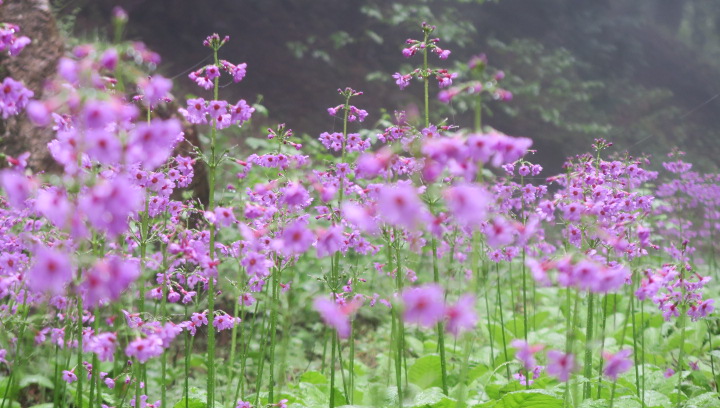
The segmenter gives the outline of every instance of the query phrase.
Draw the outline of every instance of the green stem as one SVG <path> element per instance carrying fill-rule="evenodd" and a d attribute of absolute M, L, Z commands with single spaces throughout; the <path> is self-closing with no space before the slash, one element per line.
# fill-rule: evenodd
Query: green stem
<path fill-rule="evenodd" d="M 214 277 L 210 276 L 208 286 L 208 338 L 207 355 L 206 360 L 208 369 L 207 382 L 207 408 L 214 408 L 215 372 L 215 331 L 214 326 L 215 308 L 215 292 Z M 209 193 L 207 210 L 212 210 L 215 204 L 215 188 L 217 163 L 216 152 L 216 130 L 217 121 L 213 118 L 210 129 L 211 139 L 210 147 L 211 153 L 209 166 Z M 212 262 L 215 258 L 215 244 L 216 234 L 215 227 L 211 226 L 210 232 L 209 251 L 209 255 Z M 214 100 L 218 100 L 219 86 L 219 76 L 214 79 L 214 88 L 213 90 Z M 218 47 L 213 47 L 213 56 L 215 66 L 219 66 L 218 53 Z"/>
<path fill-rule="evenodd" d="M 583 399 L 590 397 L 590 390 L 591 384 L 589 380 L 592 374 L 592 348 L 594 321 L 594 302 L 595 294 L 591 291 L 588 296 L 586 337 L 585 342 L 584 370 L 584 374 L 586 381 L 583 391 Z"/>
<path fill-rule="evenodd" d="M 686 299 L 686 289 L 684 279 L 684 266 L 680 266 L 680 285 L 682 294 L 681 301 L 681 307 L 679 319 L 679 323 L 681 328 L 680 347 L 678 356 L 677 369 L 678 381 L 676 389 L 677 395 L 677 408 L 680 408 L 682 401 L 682 392 L 681 388 L 682 382 L 682 374 L 684 354 L 684 349 L 686 337 L 686 326 L 687 307 L 685 297 Z"/>
<path fill-rule="evenodd" d="M 505 331 L 504 319 L 504 315 L 502 301 L 502 297 L 500 291 L 500 282 L 499 263 L 496 263 L 496 282 L 497 298 L 499 310 L 501 326 L 502 342 L 503 350 L 505 361 L 506 373 L 508 381 L 510 381 L 511 377 L 509 364 L 506 363 L 510 362 L 507 347 L 507 343 Z"/>
<path fill-rule="evenodd" d="M 601 350 L 604 350 L 605 344 L 606 324 L 607 316 L 608 298 L 608 294 L 605 294 L 603 298 L 602 310 L 601 333 Z M 598 366 L 598 380 L 597 393 L 597 397 L 599 400 L 601 395 L 602 381 L 602 374 L 604 362 L 604 359 L 600 358 Z"/>
<path fill-rule="evenodd" d="M 279 266 L 276 266 L 275 270 L 272 276 L 272 303 L 271 310 L 270 333 L 271 339 L 269 360 L 270 358 L 269 389 L 269 395 L 268 403 L 273 403 L 274 399 L 275 366 L 275 349 L 277 325 L 277 311 L 279 307 L 279 277 L 280 271 Z"/>
<path fill-rule="evenodd" d="M 78 380 L 77 389 L 77 401 L 78 407 L 82 407 L 83 383 L 84 374 L 83 373 L 84 368 L 82 364 L 83 360 L 83 306 L 82 295 L 77 295 L 77 309 L 78 313 L 77 332 L 78 339 L 77 360 L 78 360 L 77 367 L 78 372 L 77 375 Z M 80 272 L 78 269 L 78 275 Z"/>
<path fill-rule="evenodd" d="M 438 321 L 437 325 L 438 347 L 440 352 L 441 366 L 442 389 L 445 394 L 448 395 L 447 364 L 446 357 L 444 335 L 444 325 L 442 321 Z M 440 284 L 437 250 L 437 244 L 436 239 L 433 235 L 431 242 L 432 250 L 432 257 L 433 277 L 436 284 Z"/>

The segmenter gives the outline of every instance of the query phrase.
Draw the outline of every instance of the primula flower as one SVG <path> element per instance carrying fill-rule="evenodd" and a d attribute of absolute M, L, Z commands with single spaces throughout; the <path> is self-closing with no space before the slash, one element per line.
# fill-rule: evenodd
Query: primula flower
<path fill-rule="evenodd" d="M 464 184 L 451 187 L 444 191 L 444 196 L 447 204 L 450 211 L 460 224 L 468 227 L 478 226 L 485 220 L 488 207 L 491 201 L 491 197 L 489 193 L 480 187 L 468 184 Z"/>
<path fill-rule="evenodd" d="M 29 178 L 23 174 L 19 172 L 11 170 L 5 170 L 0 173 L 0 184 L 5 191 L 8 200 L 13 207 L 17 209 L 21 209 L 25 208 L 25 202 L 29 197 L 33 189 L 33 185 Z"/>
<path fill-rule="evenodd" d="M 321 316 L 324 322 L 328 325 L 335 328 L 340 338 L 345 338 L 349 337 L 351 328 L 350 323 L 350 315 L 356 311 L 362 304 L 362 300 L 358 299 L 354 299 L 347 303 L 341 305 L 325 297 L 317 297 L 313 302 L 313 307 Z"/>
<path fill-rule="evenodd" d="M 447 307 L 446 314 L 447 323 L 445 327 L 447 331 L 457 337 L 464 332 L 474 329 L 478 321 L 478 317 L 475 308 L 475 296 L 469 294 L 465 294 L 459 298 L 456 304 Z"/>
<path fill-rule="evenodd" d="M 445 317 L 445 309 L 443 288 L 436 284 L 428 284 L 420 287 L 411 287 L 404 290 L 402 294 L 402 298 L 404 306 L 403 319 L 409 323 L 416 323 L 429 328 L 435 325 Z"/>
<path fill-rule="evenodd" d="M 288 255 L 299 255 L 307 251 L 312 245 L 315 240 L 315 236 L 307 227 L 307 221 L 298 220 L 285 227 L 281 235 L 282 252 Z"/>
<path fill-rule="evenodd" d="M 343 248 L 344 242 L 342 231 L 342 227 L 336 225 L 324 230 L 319 230 L 316 244 L 317 254 L 320 258 L 331 255 Z"/>
<path fill-rule="evenodd" d="M 523 365 L 526 370 L 532 370 L 537 364 L 534 355 L 545 347 L 541 345 L 530 345 L 523 340 L 515 339 L 509 344 L 517 350 L 515 357 L 523 363 Z"/>
<path fill-rule="evenodd" d="M 632 367 L 633 363 L 628 357 L 632 354 L 632 349 L 623 349 L 614 354 L 607 352 L 603 352 L 602 358 L 606 361 L 603 371 L 603 374 L 612 380 L 616 380 L 619 375 L 627 371 Z"/>
<path fill-rule="evenodd" d="M 154 107 L 165 98 L 166 98 L 172 88 L 172 81 L 160 75 L 155 75 L 147 79 L 143 79 L 139 81 L 138 85 L 143 95 L 143 103 L 147 106 Z"/>
<path fill-rule="evenodd" d="M 63 293 L 65 285 L 71 281 L 73 272 L 73 267 L 70 259 L 66 251 L 61 251 L 57 249 L 40 246 L 35 250 L 34 257 L 34 264 L 27 273 L 27 283 L 32 290 L 38 292 L 49 292 L 58 295 Z"/>
<path fill-rule="evenodd" d="M 77 381 L 77 377 L 73 371 L 63 370 L 62 375 L 62 379 L 65 381 L 69 384 L 73 383 L 73 382 Z"/>
<path fill-rule="evenodd" d="M 570 376 L 575 369 L 574 354 L 566 354 L 557 350 L 550 350 L 547 354 L 548 363 L 547 368 L 547 373 L 552 376 L 563 382 L 567 382 Z"/>
<path fill-rule="evenodd" d="M 403 75 L 399 73 L 395 73 L 394 75 L 393 73 L 393 77 L 396 81 L 397 86 L 398 85 L 401 90 L 408 86 L 410 82 L 411 76 L 412 75 Z"/>
<path fill-rule="evenodd" d="M 125 354 L 129 357 L 134 357 L 141 363 L 145 363 L 151 358 L 159 356 L 162 354 L 163 350 L 162 346 L 163 342 L 161 338 L 152 334 L 146 338 L 139 338 L 129 343 L 125 350 Z"/>
<path fill-rule="evenodd" d="M 409 229 L 413 229 L 425 219 L 427 218 L 427 211 L 424 205 L 418 196 L 416 190 L 413 186 L 405 184 L 399 184 L 397 185 L 386 185 L 382 186 L 379 192 L 377 200 L 378 212 L 381 218 L 392 225 L 401 226 Z"/>

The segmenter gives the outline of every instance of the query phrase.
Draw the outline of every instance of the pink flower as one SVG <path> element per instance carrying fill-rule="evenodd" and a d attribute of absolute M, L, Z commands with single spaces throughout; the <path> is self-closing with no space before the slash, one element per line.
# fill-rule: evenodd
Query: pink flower
<path fill-rule="evenodd" d="M 64 286 L 72 280 L 73 268 L 69 257 L 67 251 L 61 251 L 57 249 L 40 246 L 35 250 L 35 261 L 33 265 L 27 273 L 27 282 L 31 289 L 37 292 L 50 292 L 57 295 L 64 293 Z"/>
<path fill-rule="evenodd" d="M 317 244 L 316 242 L 317 256 L 320 258 L 331 255 L 343 248 L 344 242 L 342 231 L 342 227 L 336 225 L 324 230 L 318 231 Z"/>
<path fill-rule="evenodd" d="M 298 255 L 307 251 L 315 240 L 315 236 L 307 227 L 307 222 L 305 221 L 298 220 L 287 226 L 283 231 L 281 236 L 282 242 L 282 251 L 287 255 Z"/>
<path fill-rule="evenodd" d="M 515 357 L 522 362 L 526 370 L 531 370 L 538 365 L 533 355 L 542 350 L 545 347 L 541 345 L 530 345 L 523 340 L 515 339 L 509 344 L 513 347 L 517 349 Z"/>
<path fill-rule="evenodd" d="M 393 73 L 393 78 L 396 79 L 396 83 L 399 87 L 401 90 L 408 86 L 410 82 L 411 75 L 403 75 L 399 73 L 395 73 L 394 75 Z"/>
<path fill-rule="evenodd" d="M 148 106 L 154 107 L 165 98 L 167 97 L 173 85 L 171 80 L 159 75 L 155 75 L 147 79 L 140 80 L 138 85 L 143 95 L 143 103 Z"/>
<path fill-rule="evenodd" d="M 62 375 L 62 379 L 65 381 L 69 384 L 73 383 L 73 382 L 77 381 L 77 377 L 73 371 L 63 370 Z"/>
<path fill-rule="evenodd" d="M 0 184 L 5 191 L 9 202 L 14 208 L 19 209 L 25 208 L 25 202 L 29 197 L 32 190 L 32 184 L 28 177 L 17 171 L 6 170 L 0 173 Z"/>
<path fill-rule="evenodd" d="M 140 363 L 144 363 L 151 358 L 156 357 L 162 354 L 163 350 L 162 346 L 163 342 L 161 338 L 152 334 L 146 338 L 139 338 L 129 343 L 125 350 L 125 354 L 129 357 L 135 357 Z"/>
<path fill-rule="evenodd" d="M 623 349 L 614 354 L 607 352 L 603 352 L 602 358 L 606 361 L 603 371 L 604 375 L 613 380 L 616 380 L 619 375 L 627 371 L 632 367 L 633 363 L 628 357 L 632 354 L 632 349 Z"/>
<path fill-rule="evenodd" d="M 478 318 L 475 308 L 475 297 L 470 294 L 466 294 L 461 296 L 455 305 L 447 307 L 446 312 L 446 320 L 447 318 L 446 330 L 450 333 L 457 337 L 464 332 L 474 329 L 477 324 Z"/>
<path fill-rule="evenodd" d="M 350 302 L 343 305 L 337 303 L 324 297 L 317 297 L 313 303 L 313 307 L 321 316 L 324 322 L 328 325 L 335 328 L 340 338 L 345 338 L 349 337 L 351 328 L 350 325 L 349 316 L 357 310 L 362 305 L 362 300 L 358 299 L 354 299 Z"/>
<path fill-rule="evenodd" d="M 488 192 L 481 188 L 473 185 L 465 184 L 451 187 L 444 191 L 444 196 L 450 211 L 460 224 L 467 226 L 478 226 L 481 222 L 485 221 L 487 211 L 491 198 Z"/>
<path fill-rule="evenodd" d="M 404 290 L 402 296 L 404 307 L 403 319 L 409 323 L 416 323 L 426 327 L 432 327 L 444 318 L 446 309 L 444 301 L 444 295 L 442 287 L 436 284 L 429 284 L 419 287 L 411 287 Z"/>
<path fill-rule="evenodd" d="M 424 205 L 417 195 L 416 189 L 410 185 L 404 184 L 399 184 L 395 185 L 385 185 L 381 187 L 377 198 L 378 212 L 385 221 L 392 225 L 413 229 L 425 219 L 427 218 L 427 211 Z"/>
<path fill-rule="evenodd" d="M 566 354 L 557 350 L 550 350 L 547 354 L 548 363 L 547 368 L 547 373 L 563 382 L 567 382 L 571 374 L 575 368 L 574 354 Z"/>

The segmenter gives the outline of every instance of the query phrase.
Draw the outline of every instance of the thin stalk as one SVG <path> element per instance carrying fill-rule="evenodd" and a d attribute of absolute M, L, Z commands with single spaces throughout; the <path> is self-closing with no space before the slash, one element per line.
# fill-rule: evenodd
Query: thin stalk
<path fill-rule="evenodd" d="M 208 286 L 208 331 L 207 362 L 208 371 L 207 380 L 207 408 L 214 408 L 215 374 L 215 350 L 214 307 L 215 295 L 214 278 L 210 276 Z M 213 209 L 215 202 L 215 189 L 217 160 L 216 155 L 216 119 L 213 118 L 210 130 L 211 138 L 211 142 L 210 146 L 211 154 L 208 166 L 209 178 L 208 211 Z M 216 232 L 213 225 L 210 230 L 209 255 L 212 262 L 215 258 L 215 246 Z M 214 79 L 214 85 L 213 90 L 214 100 L 218 100 L 219 88 L 219 76 Z M 213 47 L 213 56 L 215 66 L 219 66 L 218 52 L 219 46 Z"/>
<path fill-rule="evenodd" d="M 605 294 L 603 298 L 602 310 L 601 331 L 601 350 L 603 350 L 605 346 L 606 323 L 607 317 L 608 298 L 608 294 Z M 600 399 L 602 384 L 602 370 L 603 372 L 604 359 L 600 358 L 598 366 L 598 379 L 597 394 L 597 398 Z"/>
<path fill-rule="evenodd" d="M 501 325 L 502 343 L 505 362 L 506 363 L 510 361 L 507 348 L 507 342 L 505 332 L 504 317 L 502 301 L 502 297 L 500 291 L 500 280 L 499 265 L 500 264 L 496 263 L 496 282 L 497 298 L 499 308 Z M 509 364 L 505 364 L 507 377 L 509 382 L 511 377 Z"/>
<path fill-rule="evenodd" d="M 447 367 L 445 348 L 444 333 L 444 325 L 442 321 L 437 322 L 438 347 L 440 352 L 441 366 L 442 389 L 445 394 L 448 395 L 448 390 Z M 432 251 L 432 257 L 433 277 L 436 284 L 440 283 L 437 252 L 437 243 L 435 237 L 433 236 L 431 241 Z"/>
<path fill-rule="evenodd" d="M 714 358 L 712 353 L 713 349 L 712 338 L 713 337 L 711 332 L 710 331 L 710 322 L 706 320 L 706 324 L 708 329 L 708 340 L 709 344 L 711 369 L 713 379 L 715 382 L 716 388 L 716 392 L 718 388 L 717 383 L 717 379 L 714 362 Z"/>
<path fill-rule="evenodd" d="M 77 295 L 77 309 L 78 313 L 77 332 L 78 340 L 77 359 L 78 361 L 77 366 L 78 372 L 77 379 L 78 377 L 77 386 L 77 403 L 79 407 L 82 407 L 83 381 L 84 376 L 82 372 L 83 368 L 82 364 L 83 360 L 83 304 L 82 295 Z M 78 270 L 78 274 L 80 274 L 80 270 Z"/>
<path fill-rule="evenodd" d="M 682 392 L 681 388 L 682 382 L 682 373 L 684 354 L 684 349 L 686 337 L 686 318 L 687 314 L 686 293 L 686 289 L 684 279 L 684 267 L 680 267 L 680 285 L 682 294 L 681 301 L 681 309 L 679 318 L 679 322 L 681 329 L 680 348 L 678 356 L 677 368 L 678 380 L 677 386 L 676 388 L 678 401 L 676 407 L 680 408 L 682 401 Z"/>
<path fill-rule="evenodd" d="M 585 345 L 584 368 L 584 375 L 587 381 L 584 386 L 583 395 L 583 399 L 587 399 L 590 395 L 591 384 L 589 380 L 592 374 L 592 348 L 591 344 L 593 340 L 594 316 L 594 302 L 595 294 L 590 291 L 588 298 L 587 317 L 587 321 Z"/>
<path fill-rule="evenodd" d="M 270 373 L 269 384 L 268 403 L 272 403 L 274 400 L 275 365 L 275 349 L 277 325 L 277 311 L 279 307 L 279 278 L 280 270 L 277 266 L 272 276 L 272 302 L 270 322 L 270 334 L 271 338 L 270 347 Z"/>

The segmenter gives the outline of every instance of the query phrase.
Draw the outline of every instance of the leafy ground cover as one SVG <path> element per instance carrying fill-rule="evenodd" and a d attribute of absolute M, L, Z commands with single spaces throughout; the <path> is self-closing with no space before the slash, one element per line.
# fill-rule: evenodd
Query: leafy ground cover
<path fill-rule="evenodd" d="M 328 109 L 328 131 L 308 138 L 279 123 L 258 135 L 243 131 L 263 106 L 221 99 L 222 89 L 242 80 L 250 66 L 223 59 L 222 47 L 231 39 L 214 34 L 204 40 L 213 62 L 189 73 L 199 90 L 184 100 L 172 95 L 172 81 L 161 76 L 137 74 L 157 65 L 159 57 L 138 43 L 79 46 L 61 60 L 51 96 L 40 100 L 13 78 L 4 78 L 0 106 L 4 117 L 22 115 L 57 132 L 49 147 L 63 174 L 34 173 L 26 167 L 27 157 L 5 157 L 10 166 L 0 174 L 2 189 L 0 275 L 0 364 L 0 408 L 17 406 L 253 407 L 719 407 L 715 362 L 719 329 L 714 313 L 720 175 L 696 173 L 676 149 L 663 158 L 633 157 L 596 138 L 587 153 L 566 159 L 563 174 L 547 175 L 532 160 L 532 139 L 509 136 L 483 125 L 483 105 L 512 102 L 512 94 L 502 88 L 504 73 L 491 67 L 484 55 L 475 56 L 461 73 L 440 67 L 453 55 L 423 22 L 418 39 L 406 40 L 401 55 L 418 65 L 411 71 L 392 74 L 399 88 L 422 87 L 419 115 L 396 112 L 370 126 L 361 91 L 342 87 Z M 460 130 L 446 119 L 434 120 L 433 107 L 452 102 L 472 107 L 474 128 Z M 205 146 L 188 157 L 174 153 L 188 123 L 206 129 Z M 183 193 L 201 161 L 207 167 L 210 194 L 206 204 Z M 31 40 L 19 35 L 20 27 L 4 24 L 1 47 L 14 56 Z M 173 118 L 160 118 L 159 109 L 174 100 L 180 107 Z M 119 34 L 127 17 L 118 9 L 113 20 Z M 254 150 L 248 156 L 236 145 L 240 139 Z"/>

